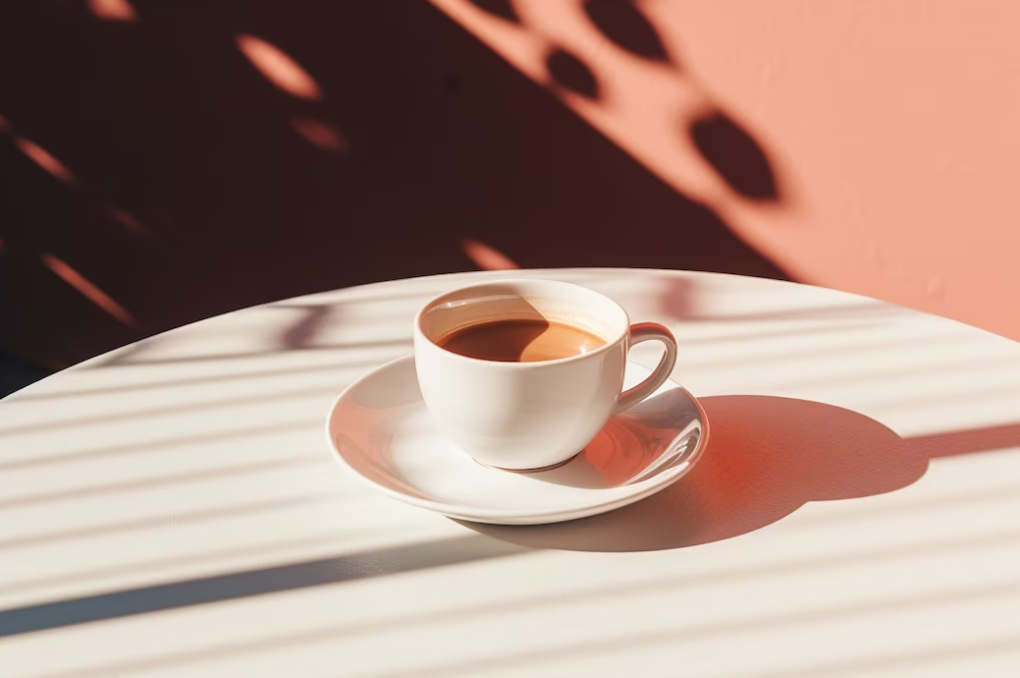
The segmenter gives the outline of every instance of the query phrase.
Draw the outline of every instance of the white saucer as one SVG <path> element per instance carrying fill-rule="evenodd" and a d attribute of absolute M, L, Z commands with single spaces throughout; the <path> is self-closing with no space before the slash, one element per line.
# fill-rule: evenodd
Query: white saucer
<path fill-rule="evenodd" d="M 462 520 L 498 524 L 541 524 L 571 520 L 613 510 L 656 493 L 688 472 L 699 459 L 708 439 L 708 421 L 698 401 L 675 382 L 667 381 L 652 397 L 610 421 L 582 453 L 561 467 L 542 472 L 516 473 L 483 467 L 438 434 L 421 399 L 412 355 L 381 366 L 348 387 L 334 403 L 327 420 L 327 435 L 337 461 L 377 489 L 404 502 Z M 634 363 L 627 363 L 626 388 L 641 382 L 651 371 Z"/>

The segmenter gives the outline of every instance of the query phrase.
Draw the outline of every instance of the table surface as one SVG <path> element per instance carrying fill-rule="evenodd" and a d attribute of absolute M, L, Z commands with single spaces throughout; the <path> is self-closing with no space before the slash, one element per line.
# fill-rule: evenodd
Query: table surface
<path fill-rule="evenodd" d="M 411 318 L 421 302 L 445 289 L 506 273 L 479 273 L 399 281 L 310 296 L 230 313 L 157 336 L 61 372 L 0 402 L 0 676 L 11 678 L 294 676 L 354 677 L 691 675 L 701 677 L 1020 676 L 1020 344 L 955 322 L 843 293 L 776 281 L 701 273 L 576 268 L 514 274 L 577 281 L 620 300 L 635 321 L 661 321 L 676 332 L 681 354 L 674 376 L 703 401 L 713 429 L 702 463 L 679 482 L 652 498 L 610 514 L 561 525 L 519 528 L 461 524 L 377 494 L 332 461 L 323 431 L 324 416 L 339 390 L 371 368 L 411 351 Z M 632 353 L 639 362 L 654 365 L 657 349 L 643 344 Z"/>

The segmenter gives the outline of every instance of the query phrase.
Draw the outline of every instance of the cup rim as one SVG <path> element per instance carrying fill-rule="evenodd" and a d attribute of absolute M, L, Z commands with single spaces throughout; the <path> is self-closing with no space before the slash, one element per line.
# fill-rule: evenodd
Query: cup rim
<path fill-rule="evenodd" d="M 473 364 L 496 366 L 500 369 L 535 369 L 551 365 L 560 365 L 589 359 L 601 355 L 610 351 L 629 336 L 631 321 L 626 309 L 614 299 L 596 290 L 575 283 L 539 278 L 500 278 L 461 286 L 448 290 L 430 299 L 419 308 L 414 318 L 414 334 L 428 345 L 447 356 Z M 470 289 L 502 284 L 523 284 L 546 284 L 575 289 L 601 297 L 620 310 L 624 320 L 625 327 L 611 339 L 607 339 L 605 344 L 591 351 L 553 360 L 526 362 L 516 362 L 488 360 L 466 356 L 450 351 L 435 343 L 424 331 L 421 326 L 423 316 L 445 297 Z"/>

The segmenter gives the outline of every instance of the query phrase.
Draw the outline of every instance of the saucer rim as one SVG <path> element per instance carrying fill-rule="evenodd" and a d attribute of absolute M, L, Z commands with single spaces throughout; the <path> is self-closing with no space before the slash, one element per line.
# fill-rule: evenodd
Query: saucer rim
<path fill-rule="evenodd" d="M 677 381 L 669 376 L 668 381 L 681 390 L 695 404 L 701 421 L 702 433 L 695 448 L 690 454 L 685 463 L 661 475 L 659 481 L 633 493 L 627 494 L 611 501 L 571 507 L 549 508 L 540 510 L 487 508 L 466 504 L 453 504 L 434 501 L 406 494 L 368 478 L 350 464 L 331 434 L 332 420 L 340 405 L 349 392 L 377 374 L 402 362 L 414 362 L 416 356 L 409 354 L 378 365 L 347 385 L 333 401 L 326 413 L 324 431 L 331 457 L 342 467 L 369 486 L 396 500 L 452 518 L 477 523 L 503 525 L 534 525 L 564 522 L 609 512 L 644 499 L 664 489 L 686 475 L 702 457 L 710 436 L 710 424 L 706 413 L 700 401 Z M 633 361 L 627 361 L 644 369 L 648 368 Z M 475 509 L 469 513 L 464 513 L 462 509 Z"/>

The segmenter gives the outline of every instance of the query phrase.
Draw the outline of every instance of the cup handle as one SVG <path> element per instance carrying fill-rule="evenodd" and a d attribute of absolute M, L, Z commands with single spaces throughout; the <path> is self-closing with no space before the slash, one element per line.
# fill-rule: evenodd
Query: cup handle
<path fill-rule="evenodd" d="M 630 347 L 649 340 L 659 340 L 665 345 L 665 353 L 659 363 L 650 376 L 639 384 L 621 393 L 613 414 L 615 416 L 629 409 L 649 396 L 659 388 L 670 376 L 675 364 L 677 356 L 677 347 L 675 338 L 668 328 L 662 325 L 650 322 L 633 324 L 630 328 Z"/>

